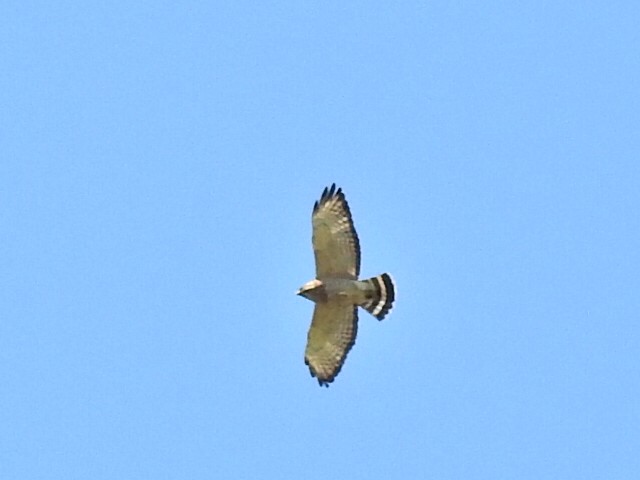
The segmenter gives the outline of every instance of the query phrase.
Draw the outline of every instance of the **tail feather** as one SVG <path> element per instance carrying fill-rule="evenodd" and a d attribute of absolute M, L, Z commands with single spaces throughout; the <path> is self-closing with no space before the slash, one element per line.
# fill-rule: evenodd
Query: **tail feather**
<path fill-rule="evenodd" d="M 361 306 L 379 320 L 382 320 L 392 307 L 395 297 L 395 285 L 390 275 L 386 273 L 377 276 L 364 281 L 368 283 L 372 287 L 370 291 L 371 295 Z"/>

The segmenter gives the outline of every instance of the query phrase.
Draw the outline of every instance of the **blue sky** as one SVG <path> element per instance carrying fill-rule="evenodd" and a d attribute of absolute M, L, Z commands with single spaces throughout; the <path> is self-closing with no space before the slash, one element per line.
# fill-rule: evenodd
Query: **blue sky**
<path fill-rule="evenodd" d="M 0 477 L 8 479 L 181 479 L 186 478 L 349 479 L 632 479 L 640 472 L 640 248 L 640 4 L 636 2 L 424 2 L 244 1 L 229 2 L 3 2 L 0 11 L 0 333 Z M 399 287 L 396 307 L 383 323 L 361 313 L 358 339 L 340 375 L 329 389 L 319 388 L 302 361 L 313 305 L 292 293 L 314 275 L 309 213 L 324 187 L 334 182 L 345 190 L 361 240 L 363 276 L 391 271 Z"/>

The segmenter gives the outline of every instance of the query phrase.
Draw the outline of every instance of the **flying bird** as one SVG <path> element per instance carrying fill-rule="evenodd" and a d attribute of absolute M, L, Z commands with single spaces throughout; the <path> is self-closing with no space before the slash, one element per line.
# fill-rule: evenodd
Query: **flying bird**
<path fill-rule="evenodd" d="M 306 283 L 296 293 L 316 303 L 305 349 L 305 364 L 309 367 L 312 377 L 316 377 L 321 386 L 326 386 L 333 381 L 340 371 L 348 353 L 355 343 L 358 324 L 358 307 L 362 307 L 379 320 L 383 319 L 392 307 L 395 296 L 395 285 L 390 275 L 386 273 L 364 280 L 358 280 L 360 272 L 360 245 L 348 204 L 341 189 L 334 184 L 323 190 L 320 200 L 315 202 L 312 215 L 312 239 L 316 268 L 316 278 Z"/>

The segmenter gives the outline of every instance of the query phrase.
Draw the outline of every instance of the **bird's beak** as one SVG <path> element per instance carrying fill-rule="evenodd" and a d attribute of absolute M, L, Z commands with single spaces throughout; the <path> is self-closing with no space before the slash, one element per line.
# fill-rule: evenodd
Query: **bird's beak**
<path fill-rule="evenodd" d="M 302 291 L 302 289 L 298 289 L 295 293 L 297 295 L 301 295 Z"/>

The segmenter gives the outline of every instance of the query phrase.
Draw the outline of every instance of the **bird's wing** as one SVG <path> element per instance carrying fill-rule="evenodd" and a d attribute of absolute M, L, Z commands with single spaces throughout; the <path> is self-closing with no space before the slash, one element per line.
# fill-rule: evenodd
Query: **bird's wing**
<path fill-rule="evenodd" d="M 315 203 L 312 216 L 313 232 L 312 240 L 316 264 L 316 276 L 320 278 L 328 276 L 357 279 L 360 272 L 360 250 L 359 239 L 354 227 L 349 207 L 342 190 L 333 184 L 330 188 L 325 188 L 319 201 Z"/>
<path fill-rule="evenodd" d="M 308 338 L 305 353 L 305 362 L 309 367 L 312 376 L 316 377 L 321 386 L 330 384 L 340 371 L 349 351 L 355 343 L 357 332 L 357 306 L 335 301 L 316 303 L 312 321 L 308 334 Z"/>

